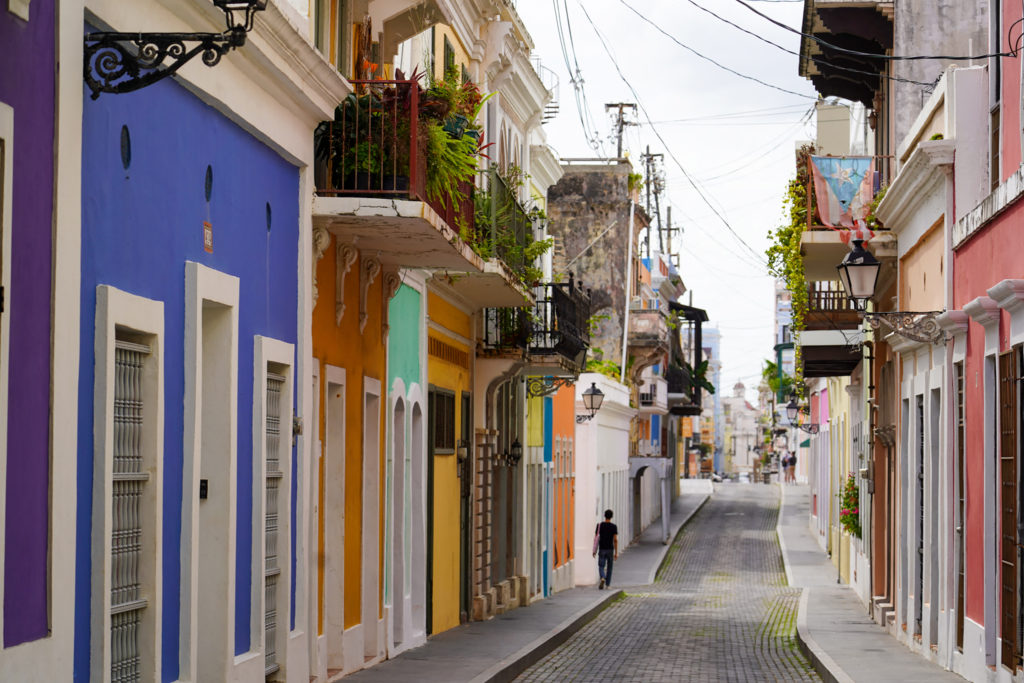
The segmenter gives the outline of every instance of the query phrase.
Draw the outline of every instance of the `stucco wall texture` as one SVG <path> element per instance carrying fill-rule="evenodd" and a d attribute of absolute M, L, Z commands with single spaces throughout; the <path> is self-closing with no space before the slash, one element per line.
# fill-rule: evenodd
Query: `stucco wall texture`
<path fill-rule="evenodd" d="M 38 0 L 31 5 L 31 22 L 25 22 L 6 11 L 0 11 L 0 42 L 3 66 L 0 70 L 0 101 L 14 109 L 13 161 L 12 197 L 11 290 L 7 295 L 4 315 L 11 316 L 8 354 L 9 378 L 7 405 L 7 429 L 6 459 L 4 585 L 3 640 L 4 648 L 48 636 L 48 631 L 49 440 L 51 306 L 55 115 L 55 3 L 51 0 Z"/>

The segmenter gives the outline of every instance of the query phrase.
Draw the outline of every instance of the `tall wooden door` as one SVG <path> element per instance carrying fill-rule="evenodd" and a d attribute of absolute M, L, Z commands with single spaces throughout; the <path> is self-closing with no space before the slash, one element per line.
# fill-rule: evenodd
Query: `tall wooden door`
<path fill-rule="evenodd" d="M 999 581 L 1001 592 L 1001 625 L 1002 663 L 1012 671 L 1016 669 L 1020 656 L 1018 625 L 1019 605 L 1019 577 L 1017 523 L 1017 428 L 1018 418 L 1017 402 L 1018 352 L 1015 348 L 999 357 L 1000 407 L 1000 447 L 999 460 L 1001 507 L 1000 545 L 1001 575 Z"/>

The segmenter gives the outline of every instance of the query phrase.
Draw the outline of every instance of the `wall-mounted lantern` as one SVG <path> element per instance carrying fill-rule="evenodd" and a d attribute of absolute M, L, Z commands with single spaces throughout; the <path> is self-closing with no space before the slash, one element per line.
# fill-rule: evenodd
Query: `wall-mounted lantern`
<path fill-rule="evenodd" d="M 602 391 L 596 387 L 596 383 L 592 382 L 592 386 L 583 392 L 582 399 L 585 407 L 589 414 L 576 416 L 576 423 L 581 424 L 592 419 L 601 406 L 603 401 L 604 395 Z"/>

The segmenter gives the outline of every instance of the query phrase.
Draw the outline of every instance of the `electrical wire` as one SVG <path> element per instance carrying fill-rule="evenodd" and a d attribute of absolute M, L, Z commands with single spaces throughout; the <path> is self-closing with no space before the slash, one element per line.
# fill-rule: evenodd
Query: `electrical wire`
<path fill-rule="evenodd" d="M 830 62 L 826 60 L 813 57 L 809 57 L 810 60 L 819 65 L 842 71 L 883 78 L 891 81 L 900 82 L 926 87 L 933 87 L 935 83 L 918 81 L 836 64 Z M 788 48 L 768 39 L 753 31 L 747 29 L 703 6 L 693 0 L 687 0 L 691 5 L 740 31 L 789 54 L 799 57 L 803 57 L 800 52 Z M 620 0 L 621 3 L 676 43 L 680 42 L 650 19 L 628 4 L 624 0 Z"/>
<path fill-rule="evenodd" d="M 674 41 L 681 47 L 698 57 L 713 64 L 718 67 L 741 78 L 752 81 L 764 86 L 789 94 L 808 99 L 817 100 L 817 95 L 810 95 L 781 87 L 767 82 L 756 77 L 745 74 L 723 64 L 676 39 L 624 2 L 624 0 L 620 0 L 624 5 L 639 16 L 653 25 L 660 31 Z"/>
<path fill-rule="evenodd" d="M 819 44 L 830 49 L 844 54 L 887 61 L 947 60 L 952 61 L 971 61 L 997 57 L 1017 57 L 1017 49 L 1010 52 L 1001 52 L 968 56 L 938 55 L 890 55 L 864 52 L 835 45 L 813 34 L 805 33 L 786 24 L 757 9 L 744 0 L 734 0 L 750 11 L 771 23 L 783 29 L 814 41 Z"/>
<path fill-rule="evenodd" d="M 763 254 L 757 251 L 739 235 L 722 213 L 718 211 L 704 192 L 702 192 L 697 184 L 674 154 L 656 126 L 652 124 L 652 120 L 631 82 L 626 78 L 603 36 L 597 27 L 582 1 L 576 0 L 599 40 L 620 78 L 633 95 L 639 109 L 644 115 L 653 132 L 660 142 L 665 151 L 683 173 L 689 183 L 701 198 L 715 213 L 721 222 L 739 243 L 748 250 L 758 264 L 763 267 L 767 267 L 767 262 Z"/>

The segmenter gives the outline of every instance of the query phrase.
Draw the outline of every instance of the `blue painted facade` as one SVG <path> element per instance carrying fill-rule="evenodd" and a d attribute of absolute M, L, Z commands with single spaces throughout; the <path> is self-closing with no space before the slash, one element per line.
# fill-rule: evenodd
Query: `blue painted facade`
<path fill-rule="evenodd" d="M 278 154 L 170 79 L 129 95 L 103 95 L 96 101 L 84 94 L 82 171 L 81 358 L 79 382 L 78 479 L 75 621 L 75 681 L 89 678 L 93 476 L 93 415 L 95 302 L 97 285 L 109 285 L 165 304 L 164 366 L 163 563 L 162 681 L 172 681 L 178 677 L 183 449 L 185 262 L 192 260 L 240 279 L 237 407 L 237 522 L 235 654 L 250 650 L 252 519 L 252 372 L 255 334 L 297 344 L 298 314 L 299 171 Z M 122 163 L 122 126 L 127 126 L 132 144 L 128 169 Z M 213 225 L 213 254 L 203 250 L 203 221 Z M 292 533 L 292 626 L 294 622 L 295 537 Z M 208 202 L 204 192 L 207 167 L 212 169 L 212 192 Z M 291 518 L 294 528 L 296 492 L 293 487 Z"/>
<path fill-rule="evenodd" d="M 553 567 L 553 557 L 551 551 L 553 546 L 554 500 L 552 480 L 553 468 L 553 448 L 554 438 L 553 429 L 554 407 L 552 398 L 548 396 L 543 398 L 544 472 L 544 522 L 543 526 L 545 539 L 542 556 L 543 576 L 543 595 L 547 596 L 551 594 L 551 583 Z"/>

